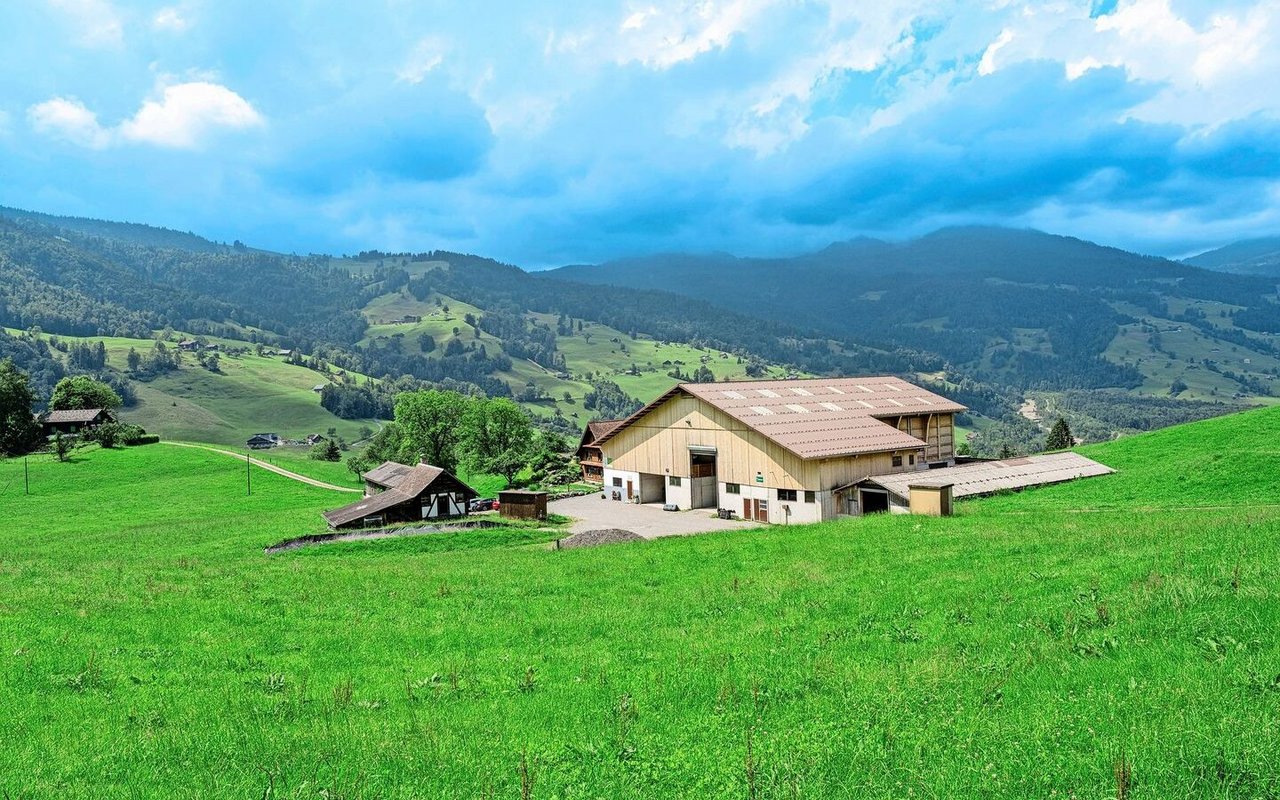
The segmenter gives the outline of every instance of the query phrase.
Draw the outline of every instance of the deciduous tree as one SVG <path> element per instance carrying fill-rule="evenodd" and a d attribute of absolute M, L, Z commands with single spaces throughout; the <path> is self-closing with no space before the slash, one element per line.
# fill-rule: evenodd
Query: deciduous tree
<path fill-rule="evenodd" d="M 16 368 L 12 359 L 0 360 L 0 453 L 7 455 L 19 455 L 30 451 L 39 439 L 40 428 L 33 418 L 32 411 L 34 397 L 29 385 L 28 376 Z"/>
<path fill-rule="evenodd" d="M 120 396 L 108 385 L 84 375 L 79 375 L 61 379 L 53 390 L 50 406 L 51 410 L 65 410 L 103 408 L 110 409 L 118 408 L 122 403 Z"/>

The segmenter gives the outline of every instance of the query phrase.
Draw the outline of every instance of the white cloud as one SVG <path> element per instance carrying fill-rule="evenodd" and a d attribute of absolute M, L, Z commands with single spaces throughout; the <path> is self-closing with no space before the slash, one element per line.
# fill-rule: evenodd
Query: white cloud
<path fill-rule="evenodd" d="M 412 84 L 420 83 L 433 71 L 443 63 L 447 47 L 444 41 L 434 36 L 428 36 L 418 41 L 413 50 L 398 73 L 398 77 L 402 80 Z"/>
<path fill-rule="evenodd" d="M 1015 34 L 1010 28 L 1004 28 L 997 39 L 988 46 L 984 52 L 978 66 L 978 74 L 984 76 L 992 74 L 996 69 L 996 57 L 1000 50 L 1013 41 Z"/>
<path fill-rule="evenodd" d="M 181 9 L 175 6 L 168 6 L 158 10 L 152 19 L 152 25 L 154 29 L 181 33 L 190 28 L 191 22 Z"/>
<path fill-rule="evenodd" d="M 775 4 L 777 0 L 703 0 L 692 2 L 675 2 L 666 8 L 650 7 L 628 15 L 619 27 L 620 41 L 617 59 L 620 63 L 639 62 L 651 68 L 663 70 L 708 52 L 726 47 L 736 35 L 746 30 L 760 13 Z"/>
<path fill-rule="evenodd" d="M 28 110 L 29 120 L 34 130 L 89 148 L 100 149 L 122 142 L 138 142 L 179 149 L 196 149 L 207 134 L 217 129 L 243 129 L 260 126 L 265 120 L 243 97 L 221 85 L 201 81 L 165 86 L 159 99 L 145 101 L 134 116 L 113 127 L 105 127 L 97 120 L 97 115 L 78 100 L 59 97 L 31 106 Z"/>
<path fill-rule="evenodd" d="M 192 82 L 165 87 L 160 100 L 147 100 L 134 116 L 120 125 L 120 133 L 123 138 L 173 148 L 190 148 L 198 146 L 200 138 L 210 131 L 218 128 L 243 129 L 263 125 L 263 118 L 246 100 L 226 87 L 208 82 Z"/>
<path fill-rule="evenodd" d="M 119 46 L 123 41 L 123 23 L 116 9 L 106 0 L 49 0 L 49 4 L 54 8 L 63 12 L 70 22 L 79 32 L 78 42 L 86 47 Z"/>
<path fill-rule="evenodd" d="M 112 134 L 99 123 L 95 114 L 77 100 L 59 97 L 31 106 L 28 110 L 28 118 L 33 128 L 38 132 L 82 146 L 94 149 L 102 149 L 110 143 Z"/>
<path fill-rule="evenodd" d="M 1113 12 L 1091 20 L 1084 5 L 1054 4 L 1010 15 L 1004 34 L 988 48 L 979 70 L 984 75 L 1025 61 L 1048 59 L 1062 63 L 1066 77 L 1073 80 L 1102 67 L 1122 68 L 1129 79 L 1160 87 L 1153 98 L 1131 110 L 1129 116 L 1147 121 L 1209 126 L 1258 112 L 1280 113 L 1280 95 L 1270 90 L 1270 84 L 1280 72 L 1280 0 L 1263 0 L 1241 7 L 1214 11 L 1198 18 L 1165 0 L 1122 0 Z"/>

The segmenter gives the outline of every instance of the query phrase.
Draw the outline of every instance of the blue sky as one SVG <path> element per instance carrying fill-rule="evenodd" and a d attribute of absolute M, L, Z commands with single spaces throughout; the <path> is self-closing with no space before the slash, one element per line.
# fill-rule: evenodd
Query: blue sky
<path fill-rule="evenodd" d="M 991 2 L 740 0 L 689 2 L 445 2 L 283 3 L 231 0 L 130 3 L 107 0 L 33 0 L 0 6 L 0 204 L 52 212 L 145 222 L 292 252 L 455 249 L 536 267 L 671 250 L 787 255 L 858 235 L 906 237 L 951 224 L 988 223 L 1035 227 L 1147 252 L 1177 256 L 1244 237 L 1280 234 L 1280 0 L 1199 3 L 1170 0 Z"/>

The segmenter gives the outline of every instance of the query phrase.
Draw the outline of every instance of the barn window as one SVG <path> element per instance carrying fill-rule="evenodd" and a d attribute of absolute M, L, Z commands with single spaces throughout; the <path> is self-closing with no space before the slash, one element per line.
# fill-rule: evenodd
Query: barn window
<path fill-rule="evenodd" d="M 612 486 L 622 488 L 623 482 L 621 477 L 612 477 Z"/>
<path fill-rule="evenodd" d="M 731 494 L 740 495 L 741 491 L 740 484 L 734 483 L 726 483 L 725 490 L 727 494 Z"/>
<path fill-rule="evenodd" d="M 892 467 L 900 467 L 903 465 L 903 461 L 902 457 L 899 453 L 898 455 L 892 455 Z"/>
<path fill-rule="evenodd" d="M 673 475 L 668 477 L 668 482 L 670 486 L 677 487 L 681 486 L 681 477 Z"/>
<path fill-rule="evenodd" d="M 915 465 L 916 461 L 916 458 L 914 454 L 910 454 L 908 457 L 908 465 Z"/>
<path fill-rule="evenodd" d="M 788 501 L 793 502 L 797 500 L 797 490 L 779 489 L 777 492 L 779 501 Z"/>
<path fill-rule="evenodd" d="M 813 491 L 805 491 L 804 496 L 804 503 L 812 503 L 816 502 L 816 493 Z"/>

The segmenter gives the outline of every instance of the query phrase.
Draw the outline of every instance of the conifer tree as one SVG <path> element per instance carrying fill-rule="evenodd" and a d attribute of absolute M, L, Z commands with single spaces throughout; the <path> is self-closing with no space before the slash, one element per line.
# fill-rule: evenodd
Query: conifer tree
<path fill-rule="evenodd" d="M 1046 440 L 1046 450 L 1051 451 L 1067 449 L 1075 445 L 1073 436 L 1065 419 L 1060 417 L 1053 426 Z"/>

